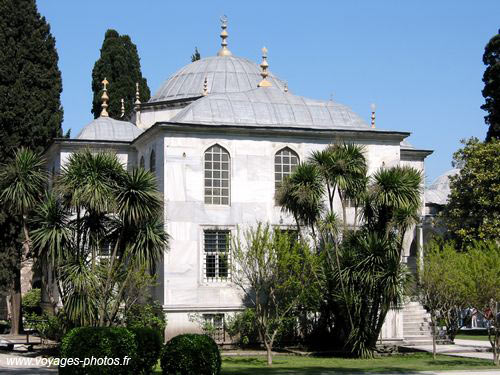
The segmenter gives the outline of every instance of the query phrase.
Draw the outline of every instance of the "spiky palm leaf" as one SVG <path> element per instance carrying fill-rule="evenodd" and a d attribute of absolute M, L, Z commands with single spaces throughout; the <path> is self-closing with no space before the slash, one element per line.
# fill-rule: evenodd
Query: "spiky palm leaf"
<path fill-rule="evenodd" d="M 70 156 L 68 161 L 62 168 L 62 172 L 59 177 L 58 188 L 70 205 L 75 208 L 79 207 L 97 212 L 108 212 L 113 210 L 116 204 L 115 190 L 117 185 L 125 175 L 125 170 L 115 155 L 108 152 L 101 152 L 93 153 L 89 150 L 85 150 L 81 152 L 74 153 Z"/>
<path fill-rule="evenodd" d="M 47 174 L 44 167 L 44 161 L 37 153 L 25 148 L 21 148 L 15 152 L 12 162 L 11 160 L 0 168 L 0 182 L 1 186 L 0 197 L 0 201 L 12 210 L 16 214 L 25 216 L 30 211 L 41 201 L 46 183 L 47 179 Z"/>

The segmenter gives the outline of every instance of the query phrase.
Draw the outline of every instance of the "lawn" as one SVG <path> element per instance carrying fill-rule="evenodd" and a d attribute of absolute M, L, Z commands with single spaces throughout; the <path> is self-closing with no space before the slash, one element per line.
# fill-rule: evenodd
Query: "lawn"
<path fill-rule="evenodd" d="M 401 373 L 415 371 L 444 370 L 458 370 L 486 368 L 493 367 L 493 361 L 445 356 L 440 356 L 434 361 L 431 354 L 425 353 L 417 353 L 409 355 L 397 355 L 368 360 L 333 358 L 303 357 L 295 356 L 274 356 L 272 369 L 266 366 L 265 357 L 223 357 L 222 375 L 245 375 L 266 374 L 270 375 L 299 374 L 303 375 L 312 374 L 360 374 Z"/>
<path fill-rule="evenodd" d="M 488 336 L 486 335 L 471 335 L 457 334 L 455 338 L 457 339 L 472 340 L 488 341 Z"/>

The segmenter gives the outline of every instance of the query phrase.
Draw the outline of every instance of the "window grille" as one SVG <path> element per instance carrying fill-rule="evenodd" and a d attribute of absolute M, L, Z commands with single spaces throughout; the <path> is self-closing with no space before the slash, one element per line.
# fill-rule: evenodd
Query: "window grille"
<path fill-rule="evenodd" d="M 223 343 L 225 340 L 224 317 L 224 314 L 203 314 L 204 324 L 204 329 L 205 333 L 209 335 L 213 338 L 216 343 Z"/>
<path fill-rule="evenodd" d="M 275 189 L 278 189 L 282 182 L 285 177 L 290 175 L 296 168 L 299 162 L 299 158 L 297 154 L 292 150 L 287 147 L 275 153 Z"/>
<path fill-rule="evenodd" d="M 204 159 L 204 168 L 205 172 L 204 183 L 205 192 L 204 195 L 206 204 L 224 205 L 229 205 L 230 189 L 230 157 L 228 152 L 222 147 L 218 145 L 214 145 L 205 152 Z"/>
<path fill-rule="evenodd" d="M 203 272 L 205 281 L 212 282 L 226 281 L 230 276 L 230 253 L 229 248 L 230 234 L 230 230 L 204 230 L 204 267 Z"/>

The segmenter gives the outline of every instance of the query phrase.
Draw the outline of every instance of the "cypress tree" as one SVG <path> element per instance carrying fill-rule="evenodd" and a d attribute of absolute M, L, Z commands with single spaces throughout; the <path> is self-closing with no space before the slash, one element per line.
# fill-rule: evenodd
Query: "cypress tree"
<path fill-rule="evenodd" d="M 486 67 L 483 77 L 483 81 L 485 85 L 482 94 L 485 99 L 485 104 L 480 107 L 489 113 L 485 117 L 485 121 L 489 126 L 488 132 L 486 138 L 487 141 L 500 138 L 500 29 L 499 33 L 494 36 L 485 47 L 485 51 L 483 57 L 483 62 L 486 66 Z"/>
<path fill-rule="evenodd" d="M 139 82 L 140 98 L 141 102 L 147 102 L 150 98 L 150 90 L 147 84 L 147 80 L 142 76 L 140 64 L 140 59 L 138 55 L 137 48 L 128 35 L 121 35 L 115 30 L 109 29 L 105 34 L 104 40 L 100 52 L 100 57 L 95 63 L 92 73 L 92 83 L 93 99 L 92 112 L 95 118 L 99 117 L 101 110 L 102 81 L 105 77 L 109 81 L 108 92 L 110 98 L 109 105 L 107 109 L 110 117 L 117 119 L 130 119 L 133 109 L 135 98 L 136 86 L 136 82 Z M 121 118 L 121 99 L 124 98 L 125 110 L 125 117 Z"/>
<path fill-rule="evenodd" d="M 51 34 L 49 26 L 44 17 L 39 14 L 34 0 L 0 0 L 0 161 L 6 161 L 18 147 L 24 146 L 38 152 L 45 150 L 50 144 L 53 138 L 62 136 L 61 123 L 64 116 L 60 101 L 62 86 L 61 74 L 58 67 L 58 57 L 55 45 L 55 40 Z M 19 222 L 1 204 L 0 209 L 0 286 L 3 292 L 11 290 L 12 326 L 11 333 L 18 333 L 21 328 L 20 301 L 20 270 L 21 266 L 20 257 L 23 238 L 19 237 L 20 229 Z"/>

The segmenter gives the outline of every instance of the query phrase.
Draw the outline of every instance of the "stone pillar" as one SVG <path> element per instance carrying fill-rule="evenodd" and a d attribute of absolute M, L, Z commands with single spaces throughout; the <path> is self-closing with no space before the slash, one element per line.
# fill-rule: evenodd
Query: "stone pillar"
<path fill-rule="evenodd" d="M 423 229 L 423 218 L 421 218 L 421 219 L 417 225 L 417 266 L 417 276 L 419 280 L 423 271 L 424 252 L 423 249 L 424 244 Z"/>

